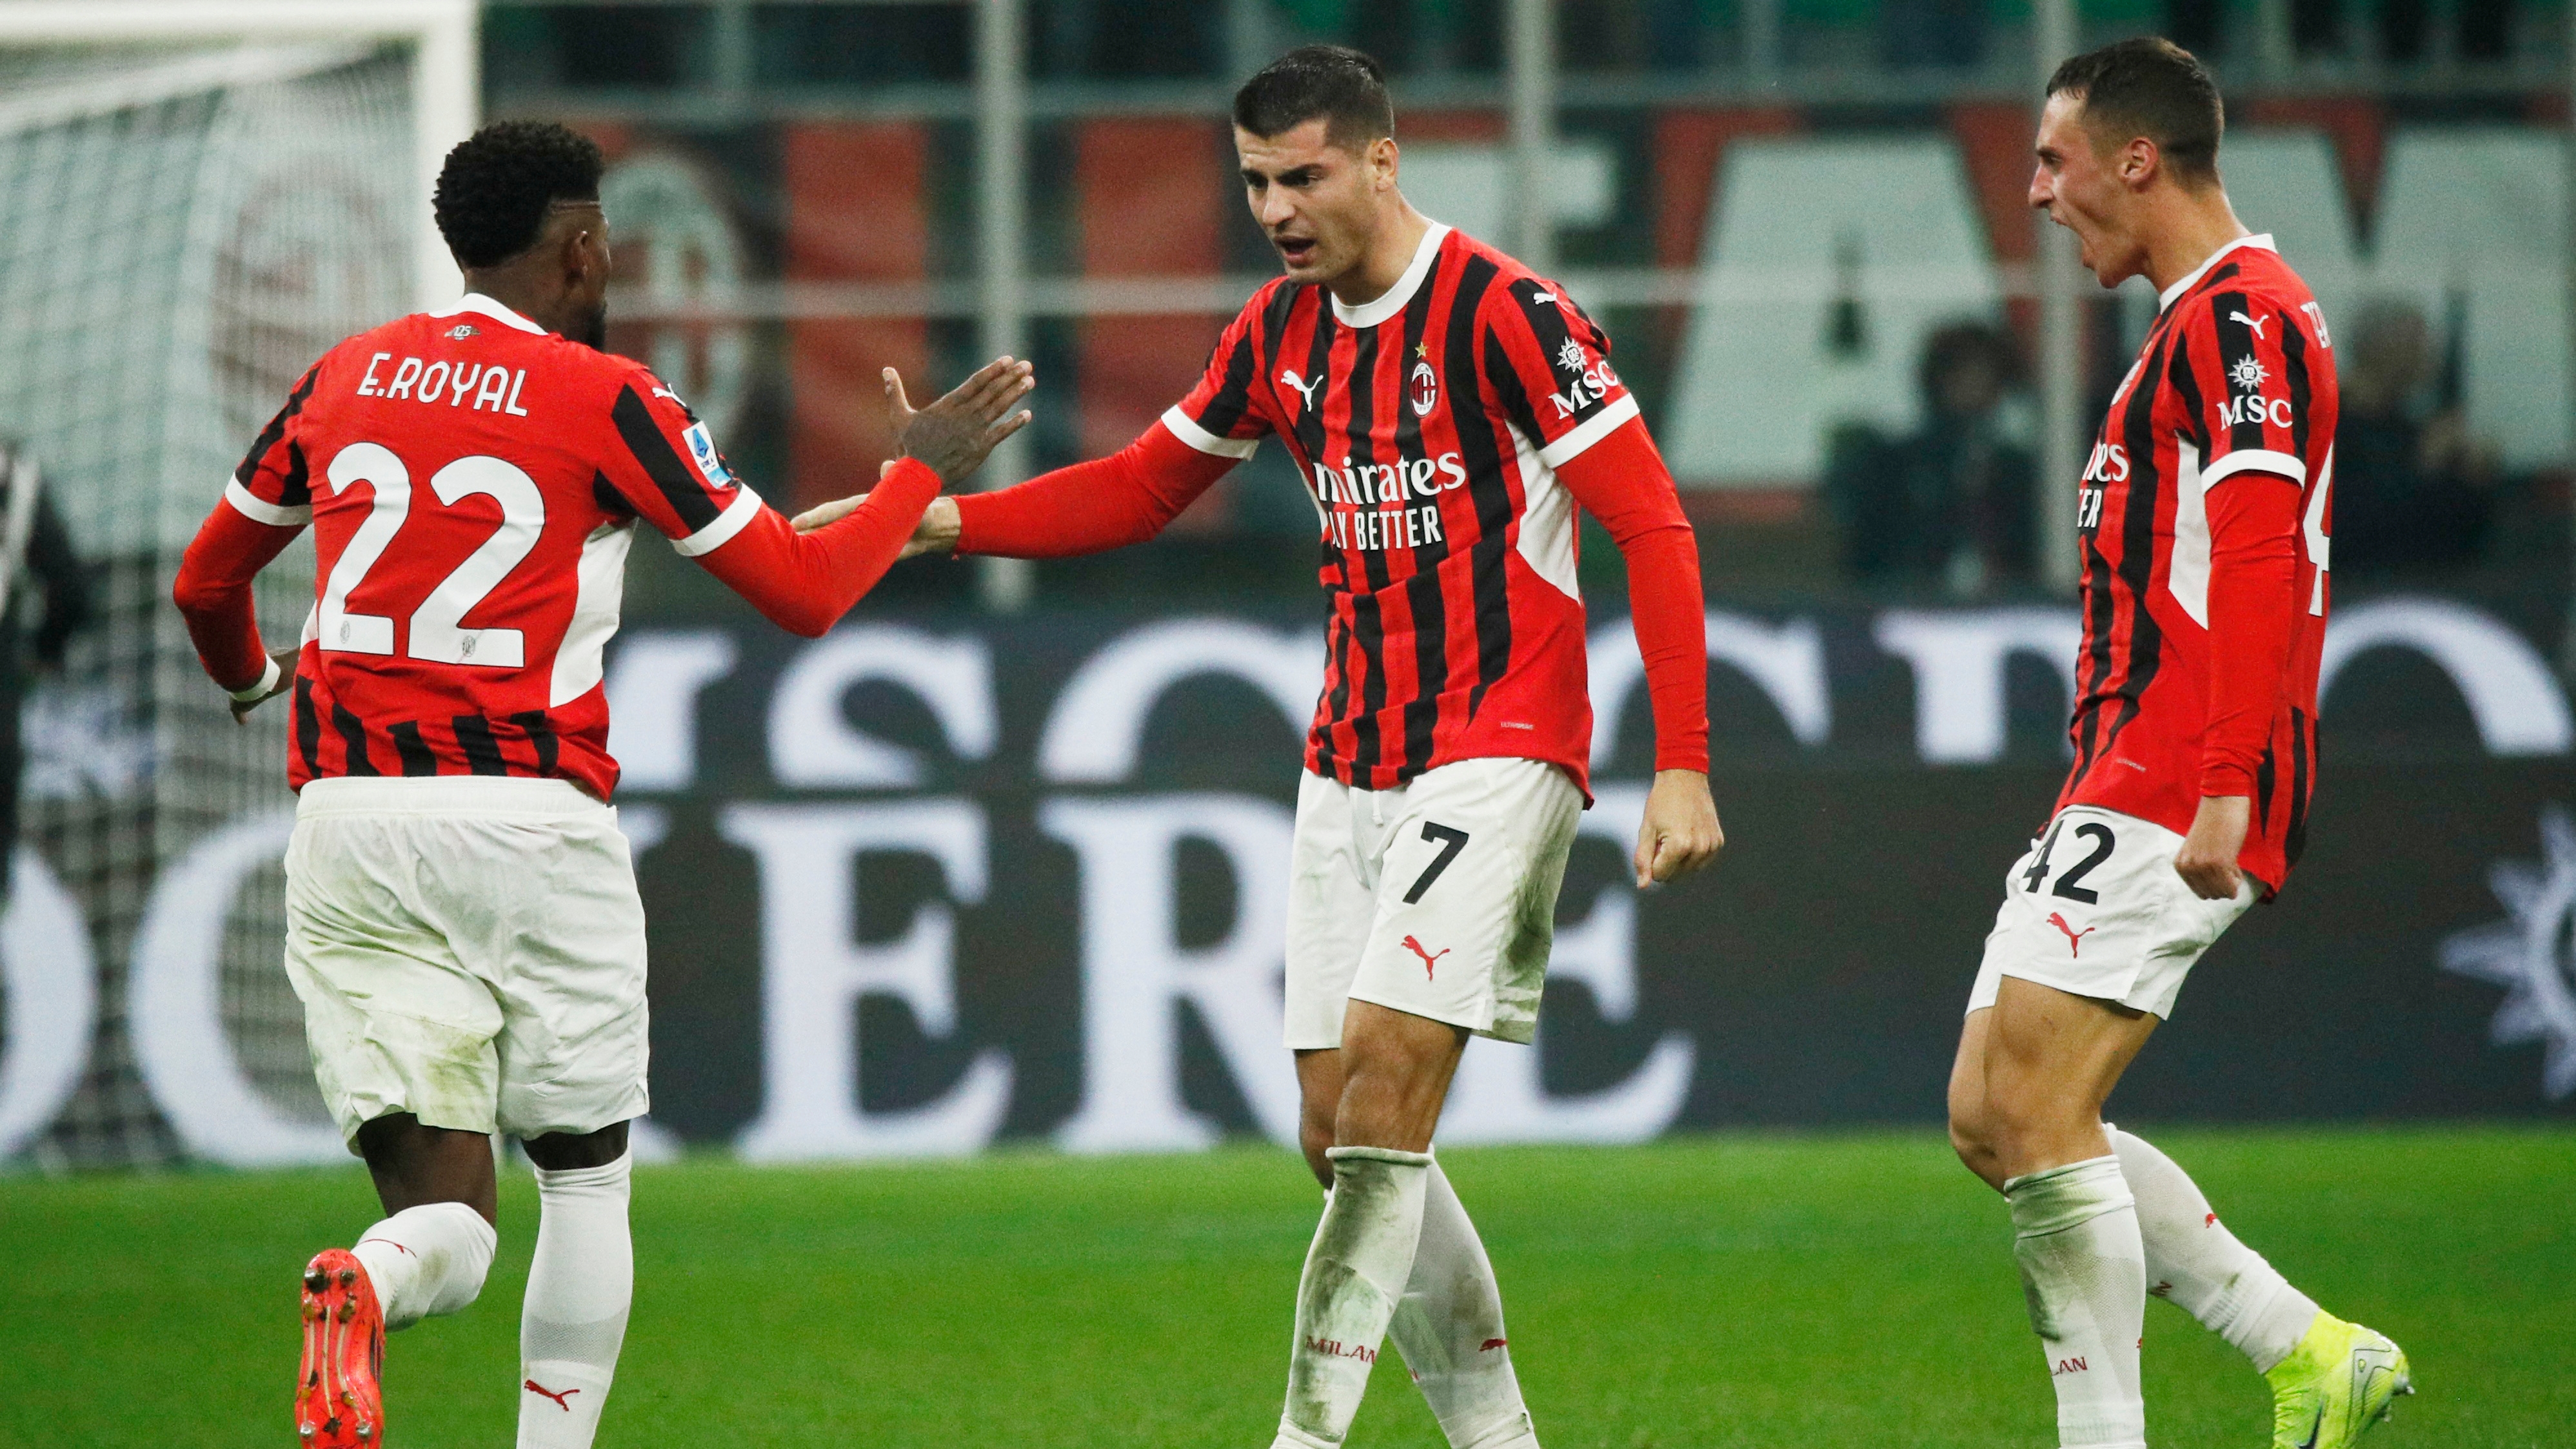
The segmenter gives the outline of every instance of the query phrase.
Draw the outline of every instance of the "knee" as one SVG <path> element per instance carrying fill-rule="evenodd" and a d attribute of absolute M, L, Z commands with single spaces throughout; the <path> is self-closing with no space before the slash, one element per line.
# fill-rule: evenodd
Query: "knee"
<path fill-rule="evenodd" d="M 1983 1074 L 1970 1078 L 1963 1075 L 1952 1082 L 1948 1096 L 1948 1128 L 1951 1145 L 1964 1167 L 1999 1191 L 2003 1181 L 2004 1140 L 2010 1133 L 2009 1121 L 1998 1111 L 1998 1104 Z"/>
<path fill-rule="evenodd" d="M 1949 1138 L 1955 1154 L 1968 1170 L 1991 1185 L 2000 1188 L 1999 1166 L 2000 1156 L 1994 1144 L 1989 1125 L 1981 1116 L 1961 1112 L 1954 1105 L 1949 1122 Z"/>
<path fill-rule="evenodd" d="M 1307 1164 L 1321 1186 L 1329 1189 L 1333 1182 L 1333 1169 L 1327 1153 L 1335 1143 L 1332 1117 L 1329 1111 L 1320 1116 L 1311 1111 L 1303 1115 L 1300 1130 L 1300 1145 Z"/>

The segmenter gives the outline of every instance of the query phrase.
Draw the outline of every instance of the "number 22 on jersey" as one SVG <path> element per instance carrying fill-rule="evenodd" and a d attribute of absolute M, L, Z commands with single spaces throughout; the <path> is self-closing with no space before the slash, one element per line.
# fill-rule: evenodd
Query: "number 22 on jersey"
<path fill-rule="evenodd" d="M 474 455 L 452 461 L 432 476 L 429 489 L 442 506 L 452 507 L 469 496 L 491 496 L 503 511 L 499 527 L 430 590 L 409 616 L 405 656 L 423 662 L 513 668 L 525 665 L 525 633 L 515 628 L 464 629 L 461 621 L 530 554 L 542 533 L 546 511 L 540 488 L 524 471 L 497 457 Z M 335 495 L 362 481 L 373 488 L 373 503 L 331 568 L 317 611 L 317 643 L 322 650 L 388 656 L 396 653 L 394 623 L 390 616 L 349 612 L 348 601 L 398 536 L 414 507 L 410 469 L 389 448 L 367 441 L 346 446 L 332 460 L 325 473 Z"/>

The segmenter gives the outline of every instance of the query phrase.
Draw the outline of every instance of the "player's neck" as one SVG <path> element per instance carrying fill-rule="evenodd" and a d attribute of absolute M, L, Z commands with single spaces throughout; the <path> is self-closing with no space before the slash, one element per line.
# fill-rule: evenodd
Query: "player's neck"
<path fill-rule="evenodd" d="M 508 266 L 467 270 L 462 274 L 466 291 L 489 298 L 550 332 L 568 336 L 573 320 L 561 294 L 549 297 Z"/>
<path fill-rule="evenodd" d="M 1430 227 L 1430 222 L 1397 195 L 1393 212 L 1380 226 L 1357 264 L 1327 284 L 1332 295 L 1345 306 L 1359 307 L 1378 300 L 1402 280 Z"/>
<path fill-rule="evenodd" d="M 2177 190 L 2167 201 L 2148 241 L 2145 271 L 2151 285 L 2159 295 L 2203 265 L 2222 248 L 2250 233 L 2233 211 L 2223 188 L 2214 184 L 2199 192 Z"/>

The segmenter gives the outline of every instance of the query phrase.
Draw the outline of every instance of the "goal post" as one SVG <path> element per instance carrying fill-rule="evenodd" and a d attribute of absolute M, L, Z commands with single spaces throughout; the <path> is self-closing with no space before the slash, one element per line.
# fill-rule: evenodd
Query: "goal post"
<path fill-rule="evenodd" d="M 473 0 L 0 0 L 0 291 L 0 431 L 31 453 L 95 582 L 94 622 L 24 711 L 28 765 L 13 905 L 0 944 L 0 1161 L 118 1164 L 186 1157 L 243 1164 L 331 1158 L 340 1150 L 309 1076 L 298 1008 L 282 972 L 283 888 L 277 849 L 289 711 L 273 705 L 236 730 L 168 601 L 182 552 L 246 447 L 312 361 L 344 337 L 456 294 L 461 281 L 433 225 L 430 186 L 445 153 L 476 123 L 478 14 Z M 311 601 L 311 546 L 297 543 L 264 573 L 256 592 L 264 633 L 291 642 Z M 87 1043 L 78 1071 L 33 1051 L 68 1036 Z M 85 991 L 67 981 L 75 957 L 92 965 Z"/>
<path fill-rule="evenodd" d="M 414 303 L 427 307 L 452 299 L 460 278 L 434 226 L 429 190 L 447 151 L 473 131 L 479 112 L 479 7 L 475 0 L 112 0 L 8 0 L 0 5 L 0 51 L 56 46 L 137 46 L 214 45 L 226 42 L 375 42 L 409 49 L 412 150 L 416 177 Z"/>

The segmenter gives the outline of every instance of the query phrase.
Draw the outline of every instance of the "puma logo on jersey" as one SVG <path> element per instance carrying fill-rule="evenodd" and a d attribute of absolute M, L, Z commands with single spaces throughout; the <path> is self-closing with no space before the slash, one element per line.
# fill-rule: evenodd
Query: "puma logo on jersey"
<path fill-rule="evenodd" d="M 538 1384 L 532 1378 L 524 1381 L 523 1386 L 525 1391 L 532 1392 L 556 1402 L 565 1412 L 570 1413 L 569 1397 L 582 1391 L 578 1388 L 571 1388 L 558 1392 L 547 1389 Z"/>
<path fill-rule="evenodd" d="M 1422 959 L 1426 969 L 1426 979 L 1433 979 L 1437 960 L 1451 953 L 1452 948 L 1444 948 L 1436 954 L 1430 953 L 1413 935 L 1406 935 L 1401 944 Z"/>
<path fill-rule="evenodd" d="M 2264 338 L 2264 328 L 2271 319 L 2267 317 L 2259 318 L 2250 316 L 2242 311 L 2232 311 L 2229 319 L 2244 324 L 2259 338 Z"/>
<path fill-rule="evenodd" d="M 1545 290 L 1534 290 L 1530 297 L 1534 304 L 1556 305 L 1559 300 L 1558 295 L 1553 292 Z"/>
<path fill-rule="evenodd" d="M 2082 936 L 2091 934 L 2099 928 L 2088 926 L 2081 932 L 2074 930 L 2060 913 L 2053 912 L 2048 919 L 2050 923 L 2066 935 L 2070 942 L 2070 956 L 2080 958 L 2080 940 Z"/>
<path fill-rule="evenodd" d="M 1309 383 L 1295 370 L 1282 370 L 1279 381 L 1299 393 L 1304 402 L 1306 410 L 1312 411 L 1315 405 L 1313 395 L 1314 389 L 1320 386 L 1324 379 L 1320 377 Z"/>

